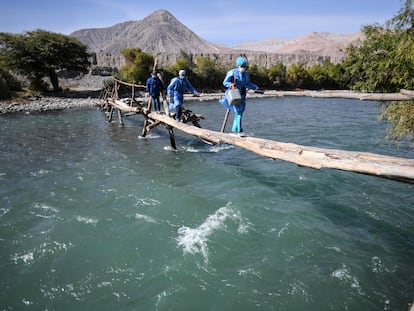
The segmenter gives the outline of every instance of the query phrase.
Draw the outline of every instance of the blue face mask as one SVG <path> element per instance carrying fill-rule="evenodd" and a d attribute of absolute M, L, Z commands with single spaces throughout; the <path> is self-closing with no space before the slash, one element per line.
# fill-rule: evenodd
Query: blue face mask
<path fill-rule="evenodd" d="M 246 71 L 246 68 L 244 67 L 239 67 L 239 72 L 240 72 L 242 73 Z"/>

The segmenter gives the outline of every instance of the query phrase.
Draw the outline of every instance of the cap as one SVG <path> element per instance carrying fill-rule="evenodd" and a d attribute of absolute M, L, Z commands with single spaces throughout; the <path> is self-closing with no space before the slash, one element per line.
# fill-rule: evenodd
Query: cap
<path fill-rule="evenodd" d="M 246 59 L 244 57 L 240 56 L 239 56 L 236 61 L 236 66 L 246 67 L 247 63 Z"/>

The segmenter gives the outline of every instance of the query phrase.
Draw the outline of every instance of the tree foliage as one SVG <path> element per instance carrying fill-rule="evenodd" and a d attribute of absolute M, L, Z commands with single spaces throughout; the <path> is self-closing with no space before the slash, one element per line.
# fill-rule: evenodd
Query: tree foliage
<path fill-rule="evenodd" d="M 145 84 L 146 80 L 151 72 L 154 62 L 154 57 L 150 54 L 143 52 L 139 49 L 135 48 L 128 48 L 121 51 L 121 54 L 124 56 L 126 63 L 121 69 L 120 72 L 122 79 L 132 83 Z"/>
<path fill-rule="evenodd" d="M 311 77 L 309 73 L 306 69 L 304 65 L 300 64 L 292 64 L 287 70 L 287 83 L 291 85 L 295 85 L 298 88 L 308 88 L 311 84 Z"/>
<path fill-rule="evenodd" d="M 389 137 L 393 139 L 399 139 L 405 137 L 413 136 L 414 130 L 414 101 L 404 101 L 402 102 L 394 102 L 387 106 L 387 107 L 381 115 L 381 119 L 387 119 L 391 123 L 391 127 L 389 131 Z"/>
<path fill-rule="evenodd" d="M 11 74 L 7 70 L 3 69 L 4 67 L 5 66 L 0 66 L 0 99 L 6 99 L 12 97 L 13 93 L 21 90 L 21 85 L 19 81 Z"/>
<path fill-rule="evenodd" d="M 87 47 L 76 39 L 72 37 L 57 33 L 50 32 L 42 30 L 36 30 L 20 34 L 0 33 L 0 60 L 8 68 L 15 70 L 29 78 L 34 85 L 39 84 L 44 77 L 48 77 L 53 87 L 54 91 L 59 91 L 59 84 L 57 74 L 58 70 L 67 70 L 77 72 L 86 72 L 90 63 L 88 59 L 89 55 L 87 51 Z"/>
<path fill-rule="evenodd" d="M 278 64 L 273 65 L 269 68 L 267 72 L 267 76 L 272 85 L 272 86 L 280 88 L 285 87 L 287 83 L 286 80 L 286 74 L 287 74 L 285 65 L 281 63 L 276 63 Z"/>
<path fill-rule="evenodd" d="M 189 58 L 188 57 L 184 57 L 179 59 L 178 59 L 174 65 L 170 66 L 167 70 L 169 74 L 169 76 L 178 76 L 179 70 L 185 70 L 188 77 L 192 75 L 192 69 L 194 66 L 195 65 L 191 63 Z"/>
<path fill-rule="evenodd" d="M 414 89 L 414 35 L 413 18 L 414 10 L 412 6 L 412 0 L 407 0 L 398 15 L 388 21 L 385 26 L 375 25 L 370 25 L 363 28 L 365 39 L 359 46 L 353 46 L 348 49 L 347 57 L 344 63 L 344 67 L 351 78 L 350 84 L 353 89 L 360 90 L 386 92 L 395 92 L 402 88 Z"/>
<path fill-rule="evenodd" d="M 351 79 L 350 83 L 353 89 L 386 92 L 396 92 L 402 89 L 414 89 L 414 15 L 413 0 L 406 0 L 398 14 L 388 21 L 384 26 L 376 25 L 363 27 L 363 31 L 366 38 L 359 47 L 351 47 L 348 51 L 348 56 L 344 64 L 348 74 Z M 381 116 L 381 118 L 390 121 L 392 137 L 398 138 L 414 134 L 414 102 L 409 102 L 391 103 Z"/>
<path fill-rule="evenodd" d="M 192 82 L 194 86 L 200 89 L 210 88 L 211 89 L 222 89 L 222 80 L 226 73 L 224 67 L 217 63 L 214 63 L 212 59 L 209 56 L 203 57 L 200 56 L 196 58 L 196 65 L 194 69 L 194 72 L 197 78 L 194 82 Z"/>
<path fill-rule="evenodd" d="M 250 77 L 251 81 L 255 81 L 253 82 L 258 85 L 262 88 L 268 87 L 272 87 L 268 77 L 268 70 L 265 68 L 259 67 L 255 64 L 250 64 L 252 65 L 248 65 L 248 70 Z"/>
<path fill-rule="evenodd" d="M 262 88 L 276 89 L 285 90 L 301 88 L 312 89 L 336 89 L 340 88 L 345 89 L 348 87 L 348 79 L 344 72 L 343 64 L 334 64 L 329 61 L 323 64 L 310 66 L 306 66 L 302 64 L 293 64 L 289 66 L 279 63 L 272 65 L 268 68 L 263 67 L 259 67 L 255 64 L 248 65 L 248 70 L 251 80 Z M 217 90 L 223 88 L 222 82 L 226 73 L 231 68 L 226 68 L 222 65 L 214 61 L 214 59 L 208 56 L 200 56 L 195 58 L 195 63 L 192 63 L 192 56 L 179 58 L 175 64 L 167 68 L 164 72 L 165 84 L 173 77 L 178 75 L 178 71 L 182 69 L 186 70 L 188 77 L 193 85 L 201 90 Z"/>

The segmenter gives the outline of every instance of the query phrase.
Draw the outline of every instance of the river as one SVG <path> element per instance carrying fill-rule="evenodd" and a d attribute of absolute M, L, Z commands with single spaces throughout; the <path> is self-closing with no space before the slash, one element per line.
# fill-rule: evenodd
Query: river
<path fill-rule="evenodd" d="M 163 127 L 154 128 L 145 139 L 137 137 L 142 131 L 143 116 L 131 116 L 124 119 L 125 127 L 120 127 L 116 121 L 108 123 L 104 112 L 94 108 L 36 114 L 13 114 L 0 116 L 0 287 L 0 305 L 2 310 L 405 310 L 414 297 L 414 185 L 348 172 L 329 169 L 315 170 L 279 160 L 274 161 L 233 146 L 214 146 L 205 144 L 194 137 L 175 131 L 178 150 L 171 149 L 167 130 Z M 386 140 L 388 122 L 378 121 L 379 108 L 376 102 L 344 99 L 322 99 L 299 97 L 249 99 L 243 122 L 246 135 L 303 145 L 368 152 L 414 158 L 414 146 L 406 141 L 397 143 Z M 219 131 L 226 111 L 216 102 L 187 102 L 189 109 L 204 116 L 201 127 Z"/>

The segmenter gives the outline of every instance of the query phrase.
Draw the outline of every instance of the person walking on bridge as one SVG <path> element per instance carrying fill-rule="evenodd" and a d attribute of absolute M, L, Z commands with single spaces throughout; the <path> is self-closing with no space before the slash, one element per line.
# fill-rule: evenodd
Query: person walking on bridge
<path fill-rule="evenodd" d="M 164 85 L 163 83 L 157 75 L 157 72 L 153 71 L 151 74 L 151 76 L 147 79 L 146 84 L 146 96 L 151 96 L 151 98 L 153 105 L 153 110 L 156 111 L 160 111 L 160 92 L 164 89 Z"/>
<path fill-rule="evenodd" d="M 181 122 L 181 116 L 183 107 L 184 93 L 188 91 L 192 92 L 194 95 L 199 96 L 199 93 L 191 84 L 186 78 L 186 74 L 185 70 L 179 70 L 179 77 L 174 77 L 167 88 L 167 93 L 170 98 L 169 111 L 175 110 L 176 114 L 175 117 L 177 122 Z"/>
<path fill-rule="evenodd" d="M 258 86 L 250 81 L 250 77 L 248 72 L 246 71 L 247 63 L 247 59 L 243 56 L 239 56 L 236 60 L 236 67 L 228 71 L 223 81 L 223 85 L 227 88 L 224 98 L 219 101 L 224 106 L 231 111 L 234 111 L 235 114 L 232 128 L 232 132 L 239 135 L 243 136 L 242 118 L 246 105 L 246 89 L 258 90 Z M 228 92 L 236 87 L 240 92 L 241 97 L 241 101 L 237 104 L 231 105 L 227 98 Z"/>

